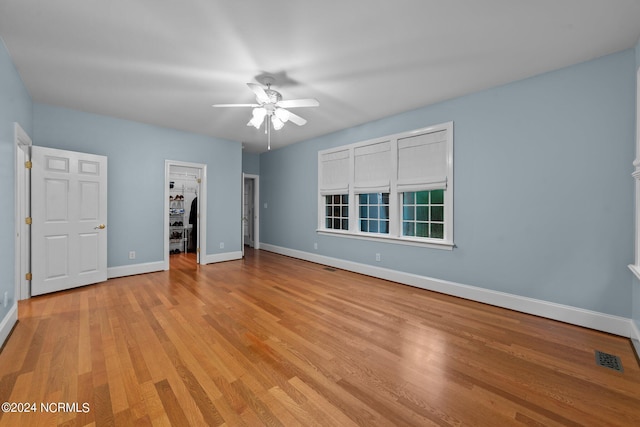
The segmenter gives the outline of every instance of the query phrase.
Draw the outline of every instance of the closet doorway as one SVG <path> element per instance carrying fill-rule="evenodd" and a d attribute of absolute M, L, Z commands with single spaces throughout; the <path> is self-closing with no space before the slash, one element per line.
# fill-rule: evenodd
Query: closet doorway
<path fill-rule="evenodd" d="M 250 174 L 243 173 L 243 183 L 242 206 L 243 210 L 242 221 L 243 251 L 244 257 L 244 247 L 247 246 L 251 248 L 259 249 L 259 176 Z"/>
<path fill-rule="evenodd" d="M 164 200 L 165 212 L 164 248 L 165 256 L 165 269 L 176 268 L 196 268 L 203 260 L 202 256 L 205 252 L 206 220 L 206 165 L 170 160 L 165 160 L 165 196 Z"/>

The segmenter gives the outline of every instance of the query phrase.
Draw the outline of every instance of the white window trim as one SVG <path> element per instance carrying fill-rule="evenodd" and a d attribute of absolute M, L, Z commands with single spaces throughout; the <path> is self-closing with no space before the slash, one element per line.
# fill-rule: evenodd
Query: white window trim
<path fill-rule="evenodd" d="M 453 236 L 454 213 L 453 144 L 453 122 L 445 123 L 359 142 L 324 150 L 318 151 L 318 226 L 316 231 L 318 234 L 375 241 L 382 241 L 397 244 L 452 250 L 455 246 Z M 443 131 L 447 132 L 446 152 L 447 170 L 447 181 L 445 193 L 445 229 L 444 239 L 436 239 L 407 236 L 401 236 L 401 221 L 402 209 L 397 182 L 398 173 L 397 144 L 398 140 L 424 133 Z M 354 183 L 354 151 L 358 147 L 379 143 L 390 140 L 392 146 L 391 153 L 390 199 L 389 203 L 390 211 L 389 234 L 383 234 L 360 232 L 358 225 L 358 213 L 357 192 Z M 350 164 L 348 189 L 349 199 L 349 230 L 335 230 L 325 228 L 324 215 L 324 199 L 326 192 L 322 192 L 320 186 L 323 181 L 321 160 L 323 155 L 343 150 L 349 150 Z"/>

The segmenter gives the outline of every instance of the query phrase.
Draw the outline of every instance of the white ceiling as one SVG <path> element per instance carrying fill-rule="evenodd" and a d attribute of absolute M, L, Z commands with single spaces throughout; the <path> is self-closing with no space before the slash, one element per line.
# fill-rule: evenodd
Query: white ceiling
<path fill-rule="evenodd" d="M 212 103 L 252 103 L 256 98 L 245 84 L 266 73 L 276 77 L 275 88 L 286 98 L 318 98 L 321 107 L 294 109 L 309 122 L 303 128 L 290 123 L 272 135 L 272 147 L 279 147 L 447 99 L 634 47 L 640 36 L 640 1 L 636 0 L 301 0 L 179 0 L 0 0 L 0 33 L 34 102 L 50 104 L 243 142 L 246 151 L 259 152 L 266 150 L 265 133 L 245 125 L 252 115 L 250 109 L 213 109 Z"/>

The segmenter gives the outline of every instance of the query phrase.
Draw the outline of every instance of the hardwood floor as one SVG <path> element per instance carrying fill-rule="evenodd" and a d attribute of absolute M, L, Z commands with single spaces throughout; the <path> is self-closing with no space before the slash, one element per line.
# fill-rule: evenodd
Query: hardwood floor
<path fill-rule="evenodd" d="M 571 425 L 610 426 L 640 426 L 640 368 L 627 339 L 452 297 L 260 251 L 248 250 L 244 260 L 196 267 L 190 254 L 171 256 L 171 271 L 115 279 L 93 286 L 37 297 L 19 303 L 19 322 L 0 355 L 0 402 L 36 403 L 36 413 L 0 413 L 1 426 L 166 425 L 219 426 L 413 426 L 442 425 L 502 426 L 511 425 L 542 426 Z M 620 356 L 624 373 L 595 365 L 594 349 Z"/>

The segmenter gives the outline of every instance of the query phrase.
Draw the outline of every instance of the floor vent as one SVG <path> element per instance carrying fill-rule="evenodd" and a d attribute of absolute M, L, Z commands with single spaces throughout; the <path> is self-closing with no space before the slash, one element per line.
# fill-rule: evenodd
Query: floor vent
<path fill-rule="evenodd" d="M 623 369 L 621 361 L 619 357 L 614 355 L 603 352 L 596 350 L 595 355 L 596 364 L 603 367 L 611 369 L 616 371 L 623 372 Z"/>
<path fill-rule="evenodd" d="M 324 270 L 331 272 L 335 272 L 336 270 L 336 269 L 328 267 L 325 267 Z"/>

